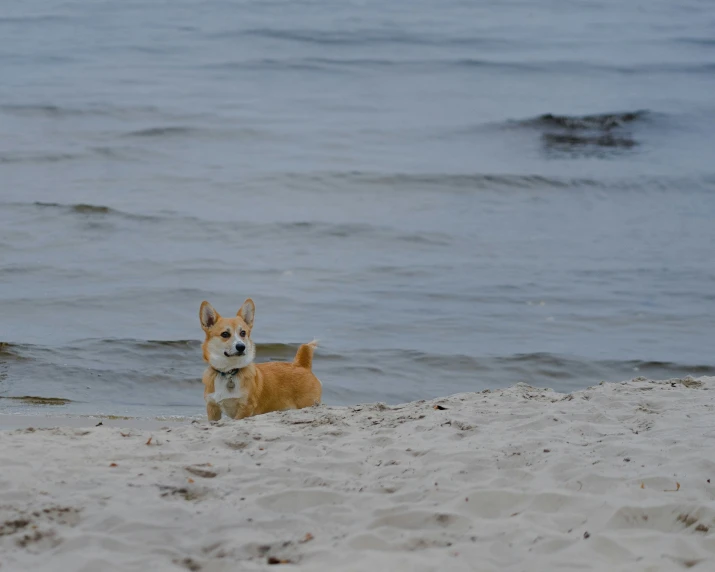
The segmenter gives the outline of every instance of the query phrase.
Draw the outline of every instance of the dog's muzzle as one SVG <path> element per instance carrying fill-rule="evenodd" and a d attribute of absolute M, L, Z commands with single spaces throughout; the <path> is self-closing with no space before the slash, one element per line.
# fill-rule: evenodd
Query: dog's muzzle
<path fill-rule="evenodd" d="M 235 344 L 235 351 L 230 352 L 226 351 L 224 353 L 225 357 L 241 356 L 245 354 L 245 350 L 246 348 L 245 344 L 239 342 Z"/>

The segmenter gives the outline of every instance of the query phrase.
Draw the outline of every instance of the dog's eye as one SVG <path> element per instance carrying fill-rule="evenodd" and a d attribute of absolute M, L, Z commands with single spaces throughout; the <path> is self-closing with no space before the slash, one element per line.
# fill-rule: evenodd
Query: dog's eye
<path fill-rule="evenodd" d="M 245 338 L 246 334 L 246 331 L 242 330 L 241 330 L 239 335 L 240 335 L 241 338 Z"/>
<path fill-rule="evenodd" d="M 229 338 L 231 334 L 227 331 L 225 331 L 221 333 L 221 337 L 225 339 Z"/>

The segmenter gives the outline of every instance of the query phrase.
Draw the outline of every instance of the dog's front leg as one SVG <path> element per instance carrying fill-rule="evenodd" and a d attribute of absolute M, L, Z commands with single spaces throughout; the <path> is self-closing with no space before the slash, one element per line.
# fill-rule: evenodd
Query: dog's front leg
<path fill-rule="evenodd" d="M 237 420 L 252 416 L 255 409 L 254 405 L 249 402 L 243 404 L 237 409 L 235 414 L 234 419 Z"/>
<path fill-rule="evenodd" d="M 209 421 L 218 421 L 221 419 L 222 413 L 220 406 L 218 404 L 211 402 L 207 402 L 207 414 Z"/>

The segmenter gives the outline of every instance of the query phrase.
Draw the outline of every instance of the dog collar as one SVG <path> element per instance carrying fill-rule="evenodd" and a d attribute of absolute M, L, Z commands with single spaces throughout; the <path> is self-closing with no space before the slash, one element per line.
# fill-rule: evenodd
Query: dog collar
<path fill-rule="evenodd" d="M 227 371 L 223 371 L 211 366 L 213 370 L 219 374 L 223 377 L 228 377 L 229 379 L 227 383 L 227 388 L 231 389 L 235 387 L 235 383 L 232 378 L 238 374 L 242 368 L 237 368 Z"/>
<path fill-rule="evenodd" d="M 237 374 L 241 371 L 241 368 L 237 368 L 227 371 L 218 370 L 218 369 L 212 366 L 211 366 L 213 370 L 225 376 L 233 376 Z"/>

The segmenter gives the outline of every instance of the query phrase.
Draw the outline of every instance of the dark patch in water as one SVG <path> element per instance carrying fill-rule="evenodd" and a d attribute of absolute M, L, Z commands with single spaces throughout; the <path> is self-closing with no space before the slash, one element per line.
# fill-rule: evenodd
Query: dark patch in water
<path fill-rule="evenodd" d="M 588 156 L 601 157 L 631 149 L 639 144 L 627 127 L 637 122 L 641 121 L 649 115 L 649 111 L 635 111 L 633 112 L 597 114 L 578 116 L 545 114 L 538 117 L 519 122 L 518 125 L 537 128 L 542 130 L 541 140 L 545 150 L 551 154 L 578 156 Z"/>
<path fill-rule="evenodd" d="M 452 237 L 443 233 L 425 232 L 409 234 L 400 233 L 391 228 L 363 223 L 339 223 L 335 224 L 319 222 L 298 221 L 300 222 L 260 224 L 256 225 L 254 230 L 256 234 L 263 232 L 272 236 L 279 232 L 297 233 L 319 237 L 336 238 L 346 238 L 363 237 L 390 241 L 395 240 L 420 244 L 443 245 L 451 244 Z M 245 223 L 244 228 L 249 227 Z"/>
<path fill-rule="evenodd" d="M 49 105 L 37 104 L 35 105 L 4 105 L 0 106 L 0 110 L 6 113 L 17 115 L 38 115 L 52 117 L 58 117 L 72 115 L 83 115 L 83 111 L 64 108 L 54 105 Z"/>
<path fill-rule="evenodd" d="M 634 139 L 627 137 L 615 137 L 610 134 L 603 135 L 583 136 L 572 134 L 543 134 L 542 140 L 548 149 L 568 151 L 575 147 L 586 146 L 593 146 L 615 148 L 630 148 L 638 144 Z"/>
<path fill-rule="evenodd" d="M 12 16 L 0 16 L 0 24 L 8 23 L 13 25 L 31 23 L 38 23 L 63 22 L 70 19 L 66 16 L 55 14 L 33 14 L 35 15 Z"/>
<path fill-rule="evenodd" d="M 711 375 L 715 375 L 715 366 L 705 365 L 701 365 L 683 366 L 683 365 L 671 362 L 649 361 L 633 361 L 627 362 L 632 368 L 636 368 L 642 372 L 649 372 L 659 373 L 662 371 L 667 371 L 678 372 L 684 370 L 692 374 Z"/>
<path fill-rule="evenodd" d="M 144 220 L 154 220 L 158 217 L 131 213 L 127 213 L 102 205 L 95 205 L 83 203 L 65 205 L 57 203 L 41 202 L 34 202 L 33 205 L 39 207 L 61 209 L 69 213 L 87 215 L 109 215 L 118 216 L 131 219 Z"/>
<path fill-rule="evenodd" d="M 372 41 L 385 42 L 395 41 L 396 37 L 394 34 L 377 34 L 362 30 L 358 32 L 352 30 L 348 31 L 298 30 L 258 29 L 244 31 L 241 35 L 252 36 L 257 36 L 287 41 L 324 45 L 365 45 Z"/>
<path fill-rule="evenodd" d="M 18 154 L 0 155 L 0 163 L 5 163 L 9 164 L 16 163 L 54 163 L 75 160 L 81 158 L 81 155 L 64 153 L 41 153 L 37 154 L 30 154 L 22 155 Z"/>
<path fill-rule="evenodd" d="M 371 29 L 325 30 L 300 30 L 265 28 L 257 28 L 241 31 L 219 33 L 218 37 L 252 36 L 284 41 L 309 44 L 350 46 L 355 45 L 376 45 L 393 44 L 422 46 L 426 45 L 441 46 L 485 46 L 508 45 L 507 40 L 480 37 L 476 35 L 468 36 L 441 35 L 424 33 L 417 34 L 398 29 L 382 30 Z"/>
<path fill-rule="evenodd" d="M 81 160 L 91 160 L 92 154 L 107 158 L 123 161 L 128 160 L 134 160 L 140 157 L 138 153 L 132 154 L 130 150 L 121 150 L 108 147 L 95 147 L 91 149 L 92 153 L 66 153 L 60 152 L 54 153 L 50 152 L 44 153 L 9 153 L 0 155 L 0 164 L 30 164 L 35 163 L 39 164 L 63 162 Z"/>
<path fill-rule="evenodd" d="M 167 127 L 160 127 L 148 128 L 130 132 L 125 134 L 125 136 L 132 137 L 166 137 L 186 135 L 195 133 L 197 131 L 195 128 L 180 126 L 169 126 Z"/>
<path fill-rule="evenodd" d="M 87 105 L 81 108 L 62 107 L 57 105 L 49 104 L 4 104 L 0 106 L 0 112 L 15 116 L 30 117 L 38 117 L 56 119 L 74 118 L 80 116 L 98 116 L 121 117 L 138 114 L 142 115 L 159 113 L 160 110 L 153 106 L 138 106 L 130 107 L 106 105 Z"/>
<path fill-rule="evenodd" d="M 675 38 L 673 41 L 677 43 L 694 45 L 695 46 L 706 46 L 711 47 L 715 46 L 715 38 L 701 37 L 682 37 L 680 38 Z"/>
<path fill-rule="evenodd" d="M 105 146 L 99 146 L 90 148 L 93 153 L 102 157 L 122 161 L 134 161 L 143 158 L 141 154 L 144 154 L 144 158 L 147 151 L 145 149 L 139 150 L 130 147 L 124 148 L 120 148 Z"/>
<path fill-rule="evenodd" d="M 27 359 L 21 355 L 18 351 L 20 345 L 13 344 L 6 342 L 0 342 L 0 363 L 11 360 L 18 361 L 22 360 Z"/>
<path fill-rule="evenodd" d="M 370 234 L 374 228 L 368 224 L 347 223 L 339 224 L 334 224 L 307 222 L 297 222 L 293 223 L 285 224 L 280 225 L 287 229 L 304 230 L 314 232 L 320 235 L 332 237 L 345 237 L 353 235 L 359 235 Z"/>
<path fill-rule="evenodd" d="M 588 130 L 595 129 L 603 131 L 608 131 L 645 118 L 650 114 L 645 109 L 640 111 L 620 113 L 612 113 L 575 116 L 545 114 L 538 117 L 521 122 L 522 125 L 542 127 L 552 127 L 563 128 L 571 130 Z"/>
<path fill-rule="evenodd" d="M 85 214 L 89 213 L 94 214 L 108 214 L 114 212 L 118 212 L 108 207 L 100 205 L 93 205 L 81 203 L 72 205 L 63 205 L 58 203 L 34 202 L 35 206 L 51 208 L 60 208 L 72 212 Z"/>
<path fill-rule="evenodd" d="M 5 399 L 19 401 L 31 405 L 45 405 L 60 406 L 72 403 L 72 400 L 61 398 L 34 396 L 0 396 L 0 399 Z"/>
<path fill-rule="evenodd" d="M 95 205 L 86 204 L 77 204 L 70 207 L 72 211 L 79 213 L 105 214 L 110 214 L 113 210 L 108 207 Z"/>

